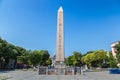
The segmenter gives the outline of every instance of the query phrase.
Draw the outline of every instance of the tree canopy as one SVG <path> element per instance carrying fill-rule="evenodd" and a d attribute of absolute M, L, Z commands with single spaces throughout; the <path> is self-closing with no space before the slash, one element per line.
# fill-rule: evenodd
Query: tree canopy
<path fill-rule="evenodd" d="M 79 52 L 75 52 L 77 51 L 73 52 L 73 55 L 68 57 L 66 60 L 66 64 L 70 66 L 74 66 L 72 65 L 77 66 L 81 66 L 82 63 L 81 62 L 82 54 Z"/>
<path fill-rule="evenodd" d="M 27 50 L 24 48 L 17 46 L 14 45 L 9 43 L 5 40 L 4 41 L 1 37 L 0 40 L 0 65 L 3 65 L 1 66 L 3 67 L 0 66 L 0 68 L 6 68 L 5 67 L 9 62 L 10 59 L 13 59 L 17 61 L 17 63 L 25 64 L 32 65 L 34 66 L 38 64 L 46 66 L 46 65 L 50 65 L 51 63 L 51 61 L 49 53 L 47 50 L 38 50 L 30 51 L 32 50 Z"/>
<path fill-rule="evenodd" d="M 90 66 L 97 67 L 101 67 L 104 62 L 108 60 L 107 52 L 103 50 L 98 50 L 93 52 L 92 52 L 88 54 L 83 57 L 82 58 L 82 62 Z"/>
<path fill-rule="evenodd" d="M 6 68 L 5 67 L 11 58 L 12 59 L 17 60 L 17 56 L 21 56 L 20 55 L 25 53 L 26 51 L 27 50 L 21 47 L 15 46 L 14 45 L 9 43 L 5 40 L 4 41 L 1 37 L 0 39 L 0 64 L 4 66 L 2 66 L 2 68 Z M 5 64 L 3 64 L 3 63 L 4 63 Z"/>

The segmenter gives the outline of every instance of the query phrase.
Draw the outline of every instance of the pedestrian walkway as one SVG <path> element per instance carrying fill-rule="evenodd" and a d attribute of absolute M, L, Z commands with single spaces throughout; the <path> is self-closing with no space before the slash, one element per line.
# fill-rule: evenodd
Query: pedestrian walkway
<path fill-rule="evenodd" d="M 9 78 L 6 80 L 120 80 L 119 77 L 120 79 L 120 75 L 118 74 L 110 74 L 106 71 L 98 72 L 85 72 L 84 74 L 80 75 L 38 75 L 38 73 L 33 71 L 26 71 L 16 70 L 14 71 L 0 72 L 0 76 L 5 76 Z"/>

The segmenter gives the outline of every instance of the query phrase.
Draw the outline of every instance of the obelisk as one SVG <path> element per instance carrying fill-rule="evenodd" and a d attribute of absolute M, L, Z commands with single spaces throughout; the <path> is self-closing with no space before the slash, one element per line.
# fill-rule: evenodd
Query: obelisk
<path fill-rule="evenodd" d="M 57 22 L 57 35 L 56 48 L 56 64 L 64 64 L 65 57 L 64 56 L 64 25 L 63 14 L 63 10 L 61 6 L 58 11 Z"/>

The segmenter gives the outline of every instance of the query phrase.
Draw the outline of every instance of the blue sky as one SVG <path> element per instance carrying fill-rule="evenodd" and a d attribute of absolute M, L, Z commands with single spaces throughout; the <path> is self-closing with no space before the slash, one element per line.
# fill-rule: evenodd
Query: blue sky
<path fill-rule="evenodd" d="M 41 50 L 48 50 L 51 55 L 54 55 L 56 50 L 56 41 L 57 15 L 57 11 L 61 5 L 62 5 L 64 12 L 64 19 L 65 39 L 65 55 L 67 56 L 71 55 L 73 51 L 78 51 L 84 54 L 88 51 L 95 50 L 103 49 L 107 51 L 111 50 L 110 49 L 110 45 L 112 42 L 120 40 L 120 0 L 0 0 L 0 35 L 2 38 L 15 45 L 21 46 L 27 49 L 32 49 L 32 50 L 36 49 Z"/>

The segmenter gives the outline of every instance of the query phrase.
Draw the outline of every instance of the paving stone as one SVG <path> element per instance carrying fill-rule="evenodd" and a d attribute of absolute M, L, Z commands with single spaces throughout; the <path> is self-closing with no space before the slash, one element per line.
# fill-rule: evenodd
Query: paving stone
<path fill-rule="evenodd" d="M 106 71 L 98 72 L 85 72 L 84 74 L 80 75 L 38 75 L 38 73 L 33 71 L 26 71 L 16 70 L 14 71 L 0 72 L 0 76 L 7 76 L 10 78 L 6 80 L 120 80 L 119 77 L 120 79 L 120 75 L 118 74 L 108 74 L 110 73 Z"/>

